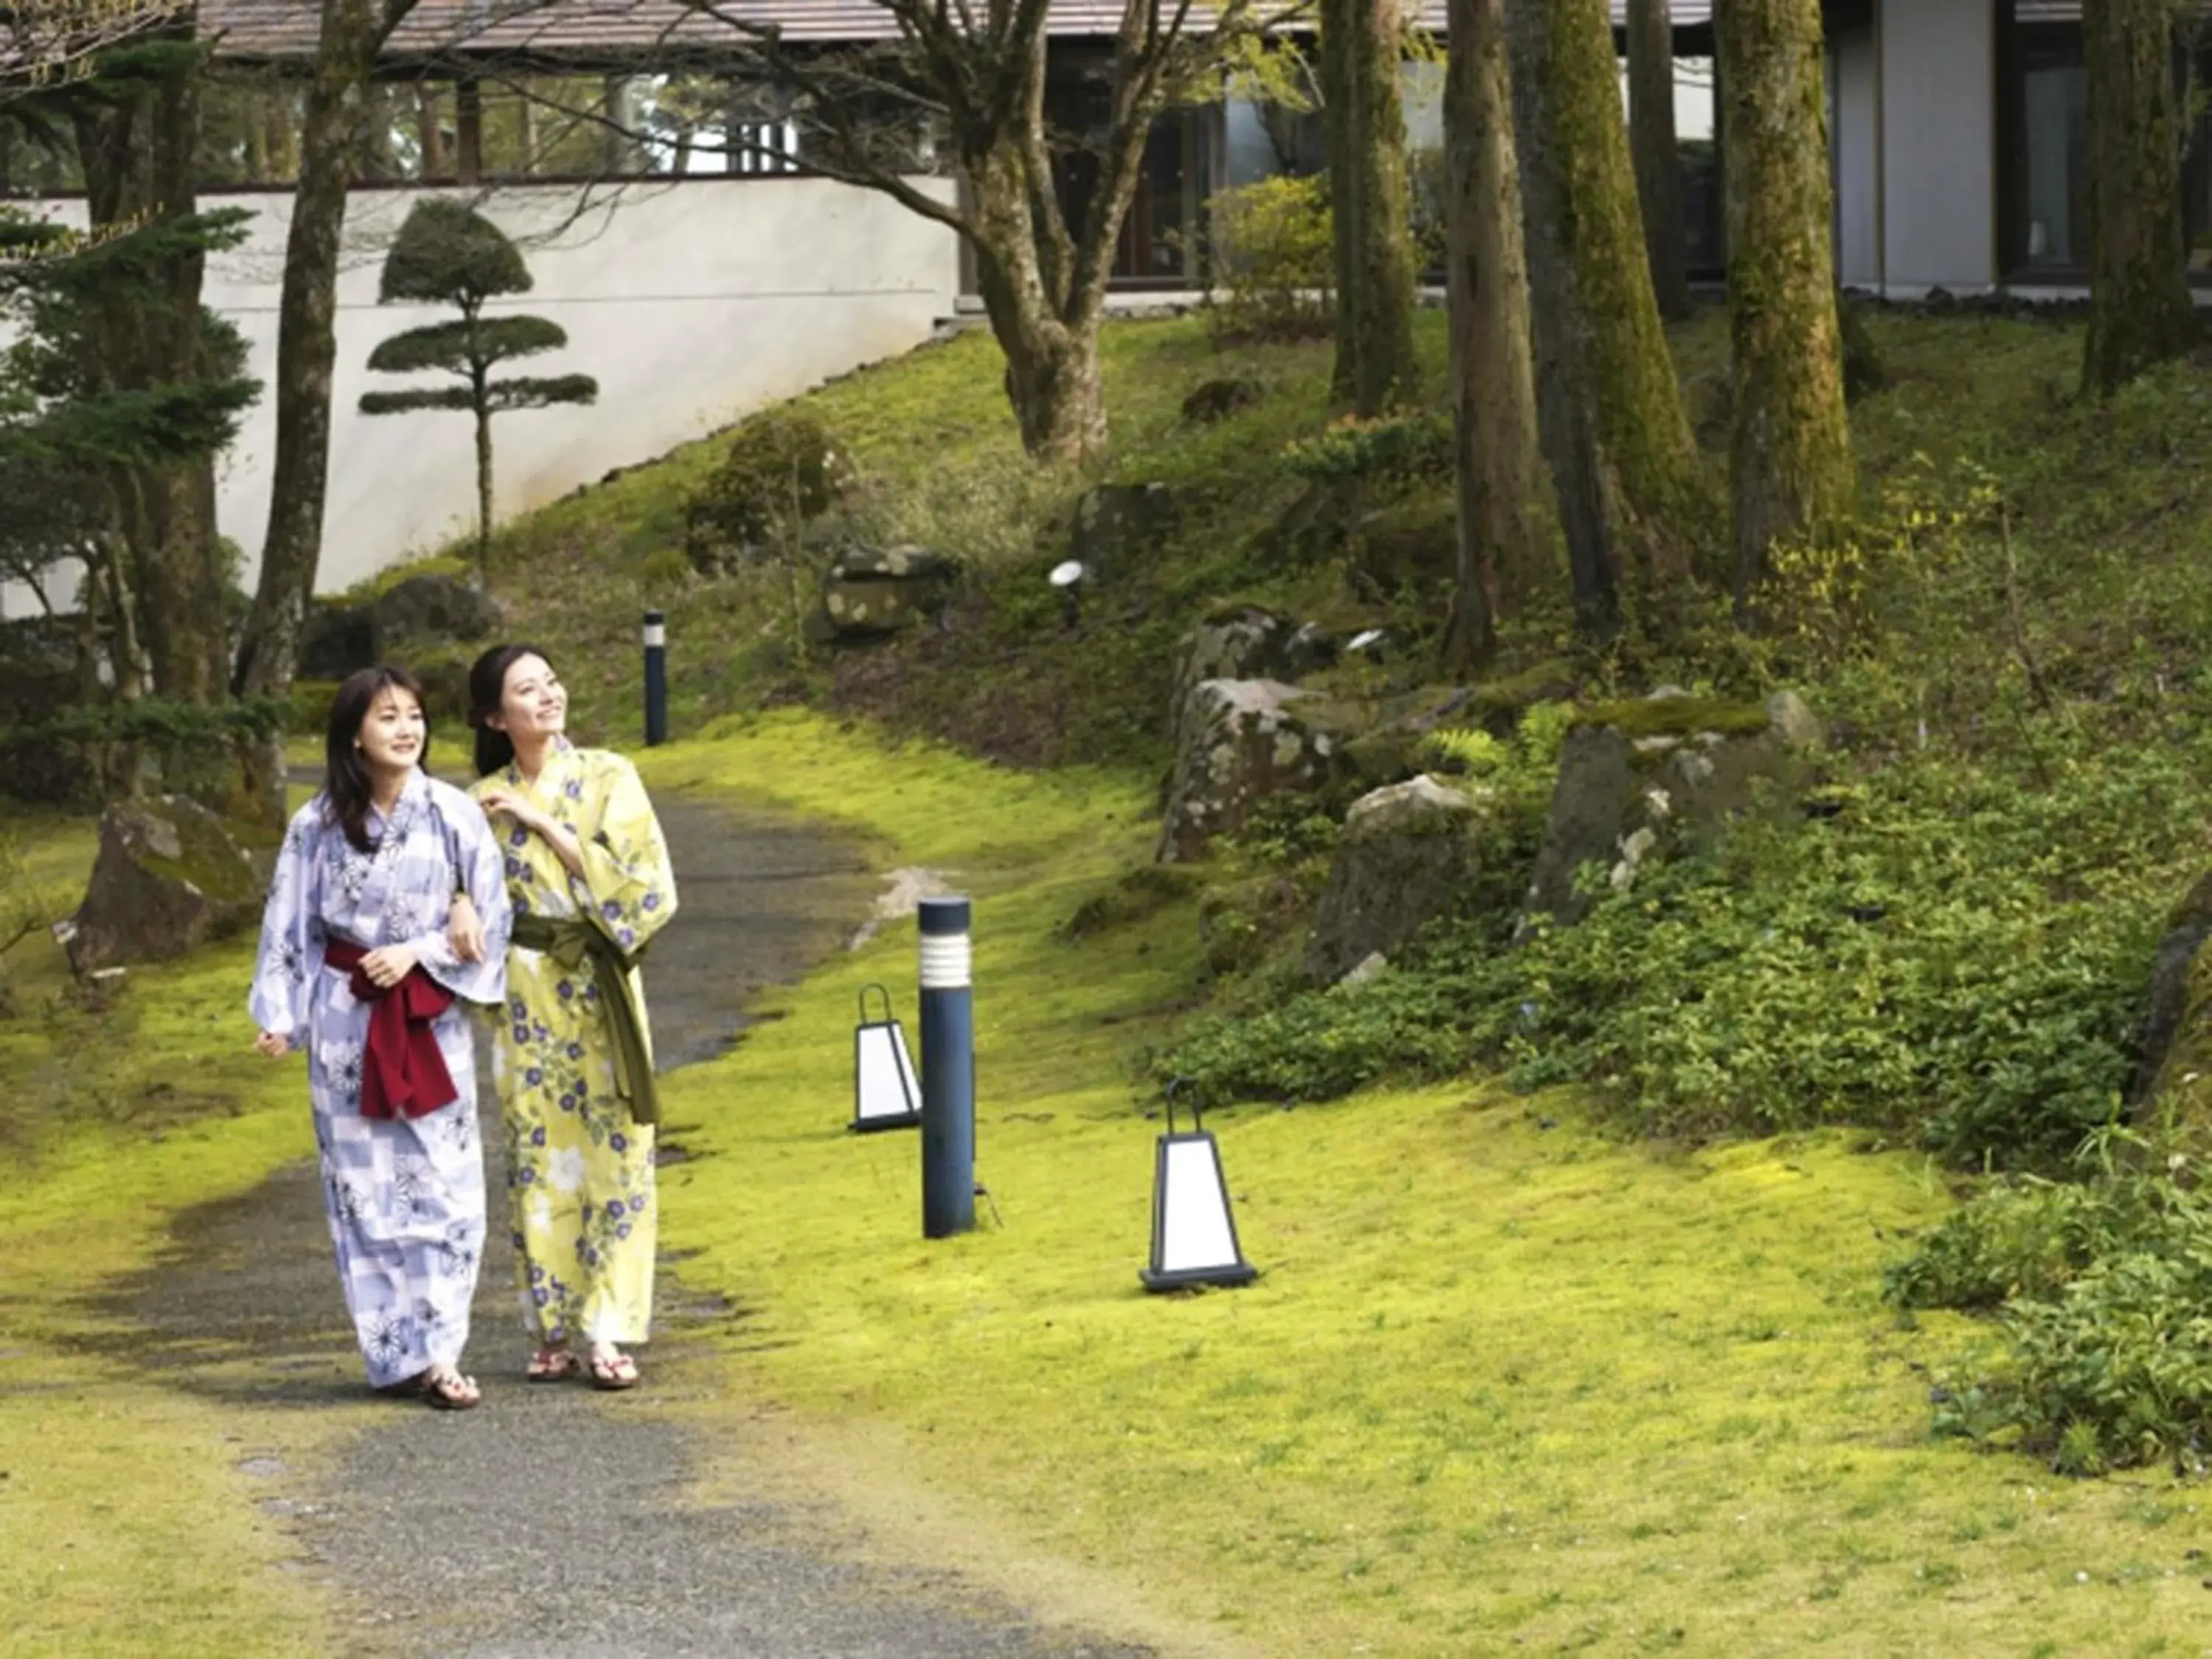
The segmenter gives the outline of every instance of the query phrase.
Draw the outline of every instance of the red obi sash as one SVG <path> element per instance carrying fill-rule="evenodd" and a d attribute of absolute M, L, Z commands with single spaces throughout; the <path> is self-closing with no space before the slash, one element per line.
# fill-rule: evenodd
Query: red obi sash
<path fill-rule="evenodd" d="M 374 985 L 361 965 L 369 951 L 350 939 L 332 936 L 325 940 L 324 959 L 328 965 L 349 975 L 352 996 L 372 1007 L 363 1063 L 359 1109 L 368 1118 L 419 1117 L 453 1102 L 458 1092 L 430 1024 L 453 1005 L 455 994 L 431 979 L 419 964 L 390 988 Z"/>

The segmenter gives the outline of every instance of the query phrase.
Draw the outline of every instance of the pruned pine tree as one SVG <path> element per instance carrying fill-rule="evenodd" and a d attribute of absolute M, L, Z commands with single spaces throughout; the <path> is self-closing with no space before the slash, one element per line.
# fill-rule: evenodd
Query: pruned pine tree
<path fill-rule="evenodd" d="M 0 495 L 11 563 L 44 551 L 55 565 L 79 560 L 88 616 L 100 613 L 106 683 L 125 699 L 145 690 L 191 704 L 220 702 L 228 686 L 227 574 L 215 524 L 213 465 L 258 393 L 238 331 L 200 304 L 205 258 L 243 240 L 244 211 L 199 212 L 191 169 L 204 48 L 191 39 L 190 13 L 100 6 L 77 15 L 99 44 L 76 51 L 80 33 L 52 35 L 49 47 L 64 57 L 39 76 L 22 72 L 0 99 L 0 127 L 23 143 L 74 153 L 87 186 L 88 230 L 79 235 L 30 216 L 0 214 L 0 311 L 15 337 L 0 384 Z M 214 779 L 168 778 L 170 787 L 215 788 Z M 144 26 L 137 36 L 122 35 L 131 17 Z"/>
<path fill-rule="evenodd" d="M 525 314 L 486 314 L 486 303 L 501 295 L 527 292 L 533 283 L 520 251 L 489 219 L 458 201 L 432 196 L 415 204 L 387 255 L 380 287 L 380 302 L 449 306 L 460 313 L 455 319 L 406 330 L 378 343 L 368 362 L 371 370 L 398 375 L 436 372 L 453 377 L 459 384 L 366 393 L 360 408 L 371 416 L 429 410 L 467 410 L 474 420 L 479 514 L 477 553 L 480 569 L 488 558 L 495 490 L 491 422 L 494 414 L 596 401 L 598 384 L 590 374 L 495 377 L 502 364 L 566 347 L 568 336 L 550 319 Z"/>

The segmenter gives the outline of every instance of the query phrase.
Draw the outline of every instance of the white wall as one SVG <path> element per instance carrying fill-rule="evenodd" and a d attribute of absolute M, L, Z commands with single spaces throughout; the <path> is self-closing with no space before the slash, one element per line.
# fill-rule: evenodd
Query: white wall
<path fill-rule="evenodd" d="M 521 364 L 521 374 L 591 373 L 601 386 L 597 405 L 507 414 L 494 420 L 497 513 L 503 518 L 543 504 L 616 468 L 635 465 L 827 378 L 911 349 L 954 310 L 958 269 L 954 235 L 874 193 L 819 179 L 763 176 L 640 185 L 583 204 L 576 190 L 501 191 L 483 204 L 487 216 L 525 243 L 536 287 L 509 307 L 552 319 L 568 332 L 569 348 Z M 356 191 L 346 223 L 347 267 L 340 279 L 330 483 L 319 589 L 336 590 L 472 526 L 476 486 L 470 417 L 445 412 L 368 418 L 357 411 L 363 391 L 416 382 L 367 372 L 366 357 L 380 338 L 442 313 L 374 303 L 381 256 L 417 191 Z M 291 198 L 262 193 L 203 197 L 205 210 L 236 204 L 256 210 L 249 244 L 211 261 L 204 298 L 246 331 L 255 375 L 274 378 L 279 284 Z M 268 513 L 276 421 L 267 391 L 220 470 L 220 529 L 247 551 L 250 583 Z M 951 181 L 924 179 L 918 185 L 950 198 Z"/>
<path fill-rule="evenodd" d="M 1911 295 L 1939 284 L 1957 292 L 1986 289 L 1996 282 L 1994 0 L 1881 0 L 1879 25 L 1886 280 L 1890 290 Z"/>

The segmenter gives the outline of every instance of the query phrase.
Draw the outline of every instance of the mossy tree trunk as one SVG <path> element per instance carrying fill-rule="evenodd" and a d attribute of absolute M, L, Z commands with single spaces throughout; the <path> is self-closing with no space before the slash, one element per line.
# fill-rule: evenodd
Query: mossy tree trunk
<path fill-rule="evenodd" d="M 1546 558 L 1546 534 L 1530 328 L 1528 279 L 1504 28 L 1504 0 L 1451 0 L 1443 115 L 1449 184 L 1449 299 L 1457 495 L 1457 546 L 1455 595 L 1444 653 L 1446 667 L 1464 676 L 1486 666 L 1494 651 L 1498 571 L 1531 574 Z"/>
<path fill-rule="evenodd" d="M 1626 21 L 1631 146 L 1645 240 L 1656 301 L 1663 319 L 1686 319 L 1692 309 L 1687 276 L 1683 178 L 1675 118 L 1673 36 L 1669 0 L 1628 0 Z"/>
<path fill-rule="evenodd" d="M 1745 602 L 1763 577 L 1768 550 L 1778 539 L 1827 535 L 1850 509 L 1855 478 L 1844 384 L 1832 237 L 1832 194 L 1825 114 L 1822 21 L 1819 0 L 1729 0 L 1715 13 L 1719 76 L 1725 99 L 1723 132 L 1733 395 L 1731 463 L 1736 596 Z"/>
<path fill-rule="evenodd" d="M 1693 579 L 1693 551 L 1711 508 L 1654 293 L 1632 172 L 1607 0 L 1506 0 L 1506 25 L 1524 206 L 1540 423 L 1568 543 L 1578 618 L 1586 630 L 1602 636 L 1619 624 L 1623 588 L 1655 627 Z"/>
<path fill-rule="evenodd" d="M 2173 54 L 2176 0 L 2085 0 L 2082 16 L 2089 104 L 2089 204 L 2092 234 L 2092 302 L 2083 365 L 2083 391 L 2102 397 L 2156 363 L 2182 356 L 2200 337 L 2186 279 L 2179 172 L 2185 116 L 2176 80 Z"/>
<path fill-rule="evenodd" d="M 1334 395 L 1360 415 L 1370 417 L 1413 397 L 1419 378 L 1412 331 L 1416 278 L 1410 228 L 1410 194 L 1401 88 L 1403 27 L 1399 0 L 1319 0 L 1321 76 L 1327 132 L 1337 298 Z"/>

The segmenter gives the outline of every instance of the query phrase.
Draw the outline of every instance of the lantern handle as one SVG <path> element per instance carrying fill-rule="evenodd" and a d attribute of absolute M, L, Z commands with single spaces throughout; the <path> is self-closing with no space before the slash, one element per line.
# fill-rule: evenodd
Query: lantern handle
<path fill-rule="evenodd" d="M 1168 1080 L 1164 1089 L 1168 1134 L 1172 1137 L 1176 1133 L 1176 1102 L 1178 1093 L 1188 1085 L 1189 1079 L 1179 1076 Z M 1199 1106 L 1193 1101 L 1188 1106 L 1194 1133 L 1202 1132 L 1202 1121 Z"/>
<path fill-rule="evenodd" d="M 872 1023 L 889 1024 L 895 1023 L 895 1015 L 890 994 L 885 987 L 879 983 L 871 983 L 862 987 L 859 994 L 860 1023 L 865 1026 Z M 880 997 L 883 1004 L 884 1019 L 880 1022 L 870 1022 L 868 1016 L 868 1003 L 871 991 Z"/>

